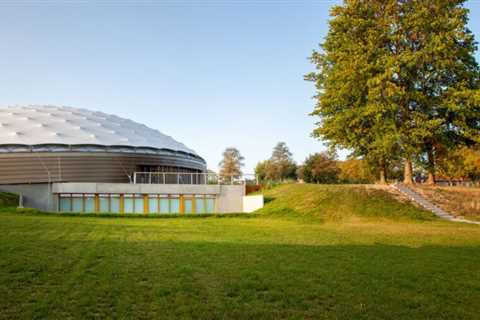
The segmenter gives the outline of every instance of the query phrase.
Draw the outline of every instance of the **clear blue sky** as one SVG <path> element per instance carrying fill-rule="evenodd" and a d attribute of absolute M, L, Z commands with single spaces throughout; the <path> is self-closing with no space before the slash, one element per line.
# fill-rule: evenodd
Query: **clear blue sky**
<path fill-rule="evenodd" d="M 300 163 L 308 154 L 323 150 L 322 144 L 310 137 L 316 119 L 308 116 L 313 107 L 314 85 L 303 81 L 303 75 L 313 69 L 307 58 L 326 34 L 329 8 L 338 1 L 266 1 L 140 1 L 140 5 L 132 1 L 84 2 L 50 1 L 43 2 L 0 0 L 0 105 L 29 104 L 53 104 L 88 108 L 127 117 L 168 134 L 195 150 L 206 159 L 210 168 L 216 169 L 224 147 L 236 146 L 246 158 L 245 172 L 252 172 L 256 163 L 270 156 L 272 147 L 279 141 L 285 141 Z M 470 1 L 471 17 L 470 27 L 480 41 L 480 1 Z"/>

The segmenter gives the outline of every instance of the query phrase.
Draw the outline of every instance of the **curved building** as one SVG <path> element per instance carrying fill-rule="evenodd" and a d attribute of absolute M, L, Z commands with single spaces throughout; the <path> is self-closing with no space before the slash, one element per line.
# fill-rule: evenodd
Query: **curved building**
<path fill-rule="evenodd" d="M 218 180 L 207 173 L 205 160 L 194 151 L 171 137 L 133 121 L 104 113 L 68 107 L 44 106 L 14 106 L 0 109 L 0 191 L 7 191 L 19 194 L 23 205 L 49 211 L 87 213 L 134 214 L 191 214 L 243 212 L 244 185 L 220 185 Z"/>
<path fill-rule="evenodd" d="M 160 132 L 130 120 L 100 112 L 68 107 L 44 106 L 15 106 L 0 109 L 0 184 L 23 184 L 65 182 L 86 182 L 127 183 L 133 182 L 135 172 L 201 173 L 206 171 L 205 160 L 183 144 Z"/>

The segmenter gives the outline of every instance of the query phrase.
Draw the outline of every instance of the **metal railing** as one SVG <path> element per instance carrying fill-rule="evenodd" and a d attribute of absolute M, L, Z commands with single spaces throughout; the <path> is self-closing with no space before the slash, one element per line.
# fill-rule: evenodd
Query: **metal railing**
<path fill-rule="evenodd" d="M 240 176 L 230 176 L 228 177 L 220 176 L 214 173 L 193 173 L 171 172 L 134 172 L 133 181 L 134 184 L 188 184 L 199 185 L 197 184 L 206 185 L 218 184 L 227 185 L 234 185 L 245 184 L 245 179 Z"/>

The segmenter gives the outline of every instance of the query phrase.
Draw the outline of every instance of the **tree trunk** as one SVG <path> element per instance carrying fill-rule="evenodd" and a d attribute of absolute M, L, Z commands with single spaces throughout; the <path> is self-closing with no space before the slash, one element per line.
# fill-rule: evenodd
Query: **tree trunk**
<path fill-rule="evenodd" d="M 386 174 L 386 167 L 384 161 L 381 161 L 380 166 L 380 179 L 379 183 L 383 185 L 387 184 L 386 179 L 387 181 Z"/>
<path fill-rule="evenodd" d="M 404 179 L 403 183 L 406 184 L 410 185 L 413 184 L 413 174 L 412 163 L 410 159 L 405 159 L 404 175 Z"/>
<path fill-rule="evenodd" d="M 434 185 L 435 183 L 435 160 L 433 150 L 432 148 L 429 148 L 427 152 L 428 160 L 428 175 L 427 182 L 425 182 L 429 185 Z"/>
<path fill-rule="evenodd" d="M 426 184 L 429 185 L 435 185 L 436 181 L 435 183 L 435 177 L 434 173 L 429 171 L 428 174 Z"/>

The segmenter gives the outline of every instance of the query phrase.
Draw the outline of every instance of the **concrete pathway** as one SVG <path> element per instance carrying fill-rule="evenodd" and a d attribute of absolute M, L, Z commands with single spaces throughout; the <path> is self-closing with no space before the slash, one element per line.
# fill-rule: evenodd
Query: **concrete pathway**
<path fill-rule="evenodd" d="M 398 183 L 390 185 L 404 195 L 424 208 L 430 211 L 440 218 L 443 219 L 456 222 L 461 222 L 480 225 L 480 222 L 476 221 L 473 221 L 465 219 L 457 218 L 451 214 L 445 211 L 431 202 L 421 195 L 413 190 L 405 184 Z"/>

